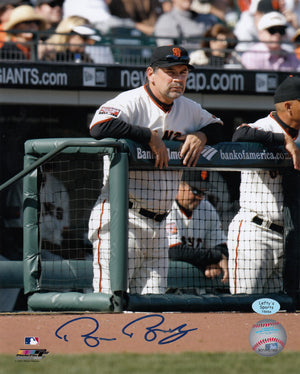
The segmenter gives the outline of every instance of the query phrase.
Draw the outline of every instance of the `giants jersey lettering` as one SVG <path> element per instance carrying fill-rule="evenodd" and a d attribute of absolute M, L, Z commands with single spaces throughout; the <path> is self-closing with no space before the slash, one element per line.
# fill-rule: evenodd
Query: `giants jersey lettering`
<path fill-rule="evenodd" d="M 226 242 L 226 238 L 221 226 L 220 220 L 217 212 L 210 202 L 206 200 L 202 200 L 197 208 L 193 212 L 192 218 L 188 218 L 180 209 L 176 202 L 173 203 L 172 209 L 166 220 L 166 229 L 169 242 L 169 246 L 171 246 L 182 243 L 183 244 L 189 244 L 195 248 L 214 248 L 215 246 Z"/>

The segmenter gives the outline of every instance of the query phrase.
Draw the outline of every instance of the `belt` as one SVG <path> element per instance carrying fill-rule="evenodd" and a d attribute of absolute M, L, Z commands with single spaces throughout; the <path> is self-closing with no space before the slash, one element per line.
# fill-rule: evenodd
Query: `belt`
<path fill-rule="evenodd" d="M 261 218 L 257 216 L 255 216 L 252 220 L 252 222 L 258 225 L 271 230 L 279 233 L 282 234 L 284 233 L 284 227 L 279 225 L 275 224 L 268 220 L 264 220 Z"/>
<path fill-rule="evenodd" d="M 152 219 L 158 222 L 161 222 L 168 216 L 169 212 L 167 212 L 160 214 L 144 209 L 145 208 L 140 208 L 138 211 L 138 213 L 145 217 Z M 133 204 L 130 200 L 129 202 L 129 208 L 130 210 L 133 206 Z"/>

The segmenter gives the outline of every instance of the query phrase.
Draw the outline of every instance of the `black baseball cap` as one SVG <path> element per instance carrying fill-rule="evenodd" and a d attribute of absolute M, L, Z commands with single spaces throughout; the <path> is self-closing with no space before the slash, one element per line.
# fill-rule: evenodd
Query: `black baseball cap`
<path fill-rule="evenodd" d="M 290 76 L 289 76 L 278 86 L 275 92 L 274 97 L 274 104 L 287 101 L 292 100 L 300 100 L 300 77 Z"/>
<path fill-rule="evenodd" d="M 188 184 L 191 188 L 195 188 L 195 189 L 204 191 L 210 189 L 211 187 L 210 183 L 209 182 L 209 174 L 207 171 L 201 170 L 197 171 L 191 170 L 184 170 L 182 176 L 182 182 L 184 182 Z"/>
<path fill-rule="evenodd" d="M 186 65 L 189 69 L 193 69 L 193 66 L 189 64 L 190 59 L 187 51 L 185 48 L 175 45 L 171 45 L 169 46 L 162 46 L 158 47 L 153 50 L 150 62 L 150 66 L 155 67 L 167 67 L 177 65 Z"/>
<path fill-rule="evenodd" d="M 257 5 L 257 11 L 262 13 L 265 14 L 272 11 L 279 11 L 279 2 L 272 0 L 260 0 Z"/>

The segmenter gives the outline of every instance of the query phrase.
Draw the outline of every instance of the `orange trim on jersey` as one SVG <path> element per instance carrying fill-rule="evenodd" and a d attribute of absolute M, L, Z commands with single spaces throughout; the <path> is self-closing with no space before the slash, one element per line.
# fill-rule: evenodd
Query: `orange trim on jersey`
<path fill-rule="evenodd" d="M 179 242 L 178 243 L 170 245 L 169 248 L 171 248 L 182 244 L 183 243 Z"/>
<path fill-rule="evenodd" d="M 235 259 L 234 276 L 234 294 L 236 294 L 237 288 L 237 262 L 238 256 L 239 240 L 241 232 L 241 228 L 243 221 L 242 219 L 239 226 L 239 229 L 237 237 L 237 243 L 235 251 Z"/>
<path fill-rule="evenodd" d="M 4 44 L 4 43 L 7 39 L 7 34 L 4 29 L 2 25 L 0 25 L 0 42 L 1 42 L 0 46 L 1 48 Z"/>
<path fill-rule="evenodd" d="M 26 47 L 26 46 L 19 43 L 17 43 L 16 46 L 24 53 L 25 57 L 29 60 L 30 58 L 30 48 Z"/>
<path fill-rule="evenodd" d="M 179 209 L 182 214 L 187 218 L 190 220 L 191 220 L 192 216 L 192 211 L 190 215 L 188 215 L 184 210 L 183 211 L 179 205 Z"/>
<path fill-rule="evenodd" d="M 275 120 L 277 124 L 281 127 L 286 134 L 290 136 L 290 135 L 286 129 L 282 126 L 281 125 L 272 114 L 273 113 L 270 113 L 270 117 Z M 298 135 L 292 138 L 293 140 L 297 139 Z M 287 124 L 286 126 L 288 127 Z"/>
<path fill-rule="evenodd" d="M 104 207 L 106 200 L 104 200 L 102 204 L 102 207 L 100 215 L 100 220 L 98 229 L 97 233 L 98 239 L 98 252 L 97 256 L 98 260 L 98 264 L 100 269 L 99 286 L 99 292 L 101 292 L 102 288 L 101 282 L 102 280 L 102 269 L 100 261 L 100 255 L 101 249 L 100 251 L 101 245 L 101 240 L 100 233 L 102 226 L 102 220 L 104 211 Z"/>
<path fill-rule="evenodd" d="M 89 130 L 90 130 L 95 126 L 99 124 L 100 124 L 110 121 L 110 119 L 104 119 L 106 120 L 99 121 L 95 123 L 91 126 Z"/>
<path fill-rule="evenodd" d="M 155 105 L 165 113 L 167 113 L 171 111 L 172 107 L 171 108 L 167 110 L 154 99 L 156 98 L 154 98 L 150 95 L 149 94 L 149 93 L 146 87 L 148 85 L 146 84 L 145 83 L 144 88 L 147 93 L 149 97 Z"/>

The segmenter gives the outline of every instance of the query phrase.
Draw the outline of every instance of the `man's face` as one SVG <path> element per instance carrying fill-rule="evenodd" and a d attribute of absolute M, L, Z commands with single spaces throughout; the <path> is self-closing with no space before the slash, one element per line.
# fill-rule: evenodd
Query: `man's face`
<path fill-rule="evenodd" d="M 281 26 L 273 26 L 275 27 L 271 27 L 268 29 L 263 30 L 259 32 L 259 39 L 262 41 L 267 43 L 267 46 L 270 51 L 274 51 L 282 49 L 280 44 L 285 38 L 285 27 Z"/>
<path fill-rule="evenodd" d="M 293 124 L 295 125 L 291 126 L 298 130 L 300 130 L 300 101 L 298 100 L 294 100 L 290 102 L 290 112 L 292 116 Z"/>
<path fill-rule="evenodd" d="M 15 29 L 21 32 L 16 34 L 16 39 L 19 41 L 23 41 L 28 42 L 32 40 L 34 35 L 32 32 L 36 31 L 35 32 L 39 31 L 39 21 L 25 21 L 27 22 L 22 22 L 14 26 L 14 30 Z"/>
<path fill-rule="evenodd" d="M 203 198 L 204 196 L 204 192 L 199 190 L 192 187 L 187 183 L 181 181 L 180 186 L 176 198 L 179 204 L 184 208 L 190 211 L 193 211 L 199 204 Z"/>
<path fill-rule="evenodd" d="M 162 102 L 168 104 L 172 104 L 173 100 L 179 97 L 184 93 L 189 70 L 186 65 L 176 65 L 168 67 L 163 68 L 159 68 L 147 67 L 147 77 L 152 91 L 155 96 Z"/>
<path fill-rule="evenodd" d="M 44 3 L 37 7 L 36 10 L 39 14 L 43 16 L 50 24 L 55 24 L 59 23 L 62 19 L 63 15 L 62 3 L 58 1 L 59 2 L 53 2 L 49 4 L 48 3 Z"/>
<path fill-rule="evenodd" d="M 174 6 L 184 11 L 189 10 L 190 10 L 192 2 L 192 0 L 172 0 L 173 4 L 173 6 Z"/>

